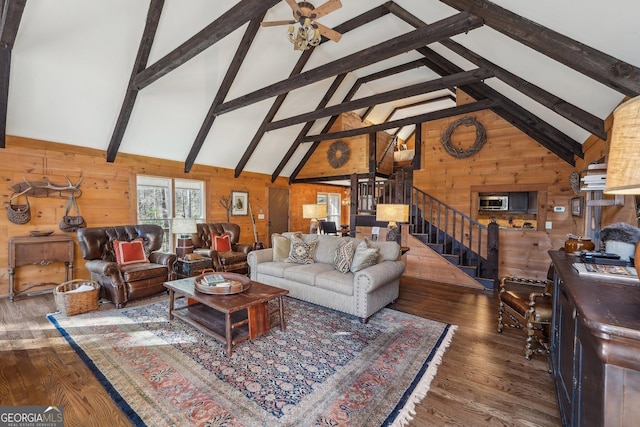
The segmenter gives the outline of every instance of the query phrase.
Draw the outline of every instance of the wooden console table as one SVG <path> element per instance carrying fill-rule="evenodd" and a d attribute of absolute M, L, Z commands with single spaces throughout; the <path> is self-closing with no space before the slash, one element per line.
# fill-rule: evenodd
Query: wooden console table
<path fill-rule="evenodd" d="M 65 281 L 72 280 L 73 274 L 74 248 L 74 241 L 70 236 L 61 234 L 52 234 L 54 235 L 36 237 L 26 236 L 20 236 L 9 238 L 8 247 L 9 296 L 12 303 L 16 296 L 32 288 L 50 285 L 58 285 L 59 283 L 46 282 L 27 284 L 20 286 L 16 283 L 15 278 L 16 268 L 28 265 L 36 265 L 47 266 L 56 262 L 64 262 L 66 266 L 65 275 Z M 51 289 L 38 292 L 39 293 L 49 292 Z"/>
<path fill-rule="evenodd" d="M 585 277 L 579 274 L 571 265 L 580 258 L 558 251 L 550 251 L 555 269 L 554 311 L 550 353 L 552 371 L 556 385 L 559 406 L 563 426 L 590 426 L 619 427 L 637 425 L 640 418 L 640 326 L 640 284 Z"/>

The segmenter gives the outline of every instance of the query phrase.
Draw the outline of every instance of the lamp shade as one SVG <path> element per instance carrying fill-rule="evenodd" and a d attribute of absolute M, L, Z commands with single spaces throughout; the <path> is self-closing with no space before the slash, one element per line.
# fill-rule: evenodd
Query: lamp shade
<path fill-rule="evenodd" d="M 303 204 L 303 218 L 308 219 L 312 219 L 323 218 L 327 216 L 327 206 L 324 204 Z"/>
<path fill-rule="evenodd" d="M 197 227 L 195 218 L 172 218 L 172 234 L 188 235 L 192 234 L 197 233 Z"/>
<path fill-rule="evenodd" d="M 607 173 L 604 193 L 615 194 L 640 194 L 640 95 L 620 105 L 614 112 L 610 146 L 607 161 Z"/>
<path fill-rule="evenodd" d="M 376 220 L 384 222 L 386 221 L 394 223 L 401 222 L 407 222 L 409 215 L 409 205 L 399 204 L 378 204 L 376 208 Z"/>

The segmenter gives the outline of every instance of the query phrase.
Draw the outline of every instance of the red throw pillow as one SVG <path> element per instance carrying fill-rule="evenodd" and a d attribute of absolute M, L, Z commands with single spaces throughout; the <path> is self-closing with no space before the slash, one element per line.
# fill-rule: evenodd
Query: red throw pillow
<path fill-rule="evenodd" d="M 221 235 L 212 234 L 212 249 L 221 252 L 227 252 L 231 251 L 230 233 L 226 232 Z"/>
<path fill-rule="evenodd" d="M 150 263 L 145 253 L 142 239 L 140 238 L 129 242 L 113 240 L 114 251 L 116 255 L 116 262 L 121 266 L 138 263 Z"/>

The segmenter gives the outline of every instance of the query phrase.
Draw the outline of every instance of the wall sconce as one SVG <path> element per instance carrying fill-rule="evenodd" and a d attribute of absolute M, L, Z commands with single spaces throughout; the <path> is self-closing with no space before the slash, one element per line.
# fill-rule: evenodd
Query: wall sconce
<path fill-rule="evenodd" d="M 303 218 L 307 219 L 311 219 L 310 224 L 310 234 L 318 234 L 318 218 L 322 218 L 326 217 L 327 213 L 327 206 L 324 204 L 303 204 Z"/>
<path fill-rule="evenodd" d="M 173 235 L 178 235 L 176 249 L 176 255 L 180 258 L 184 258 L 185 255 L 189 253 L 193 253 L 194 249 L 191 235 L 197 233 L 197 229 L 196 220 L 193 218 L 173 218 L 171 227 Z"/>
<path fill-rule="evenodd" d="M 388 226 L 387 241 L 397 241 L 400 245 L 400 238 L 401 236 L 397 224 L 399 222 L 408 222 L 409 214 L 409 205 L 397 204 L 378 204 L 376 207 L 376 221 L 384 222 L 388 221 Z"/>

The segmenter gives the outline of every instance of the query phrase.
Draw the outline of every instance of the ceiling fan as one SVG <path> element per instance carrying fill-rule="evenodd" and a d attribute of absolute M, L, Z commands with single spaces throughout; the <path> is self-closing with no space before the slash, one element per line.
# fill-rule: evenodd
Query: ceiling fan
<path fill-rule="evenodd" d="M 316 8 L 310 3 L 305 1 L 297 2 L 294 0 L 284 0 L 291 8 L 293 12 L 293 20 L 273 21 L 262 22 L 261 25 L 265 27 L 272 26 L 289 25 L 288 35 L 296 50 L 305 50 L 318 45 L 322 36 L 327 38 L 336 42 L 340 40 L 342 35 L 336 31 L 317 22 L 317 19 L 330 13 L 338 9 L 342 6 L 340 0 L 329 0 Z M 294 26 L 297 22 L 300 26 L 296 34 Z"/>

